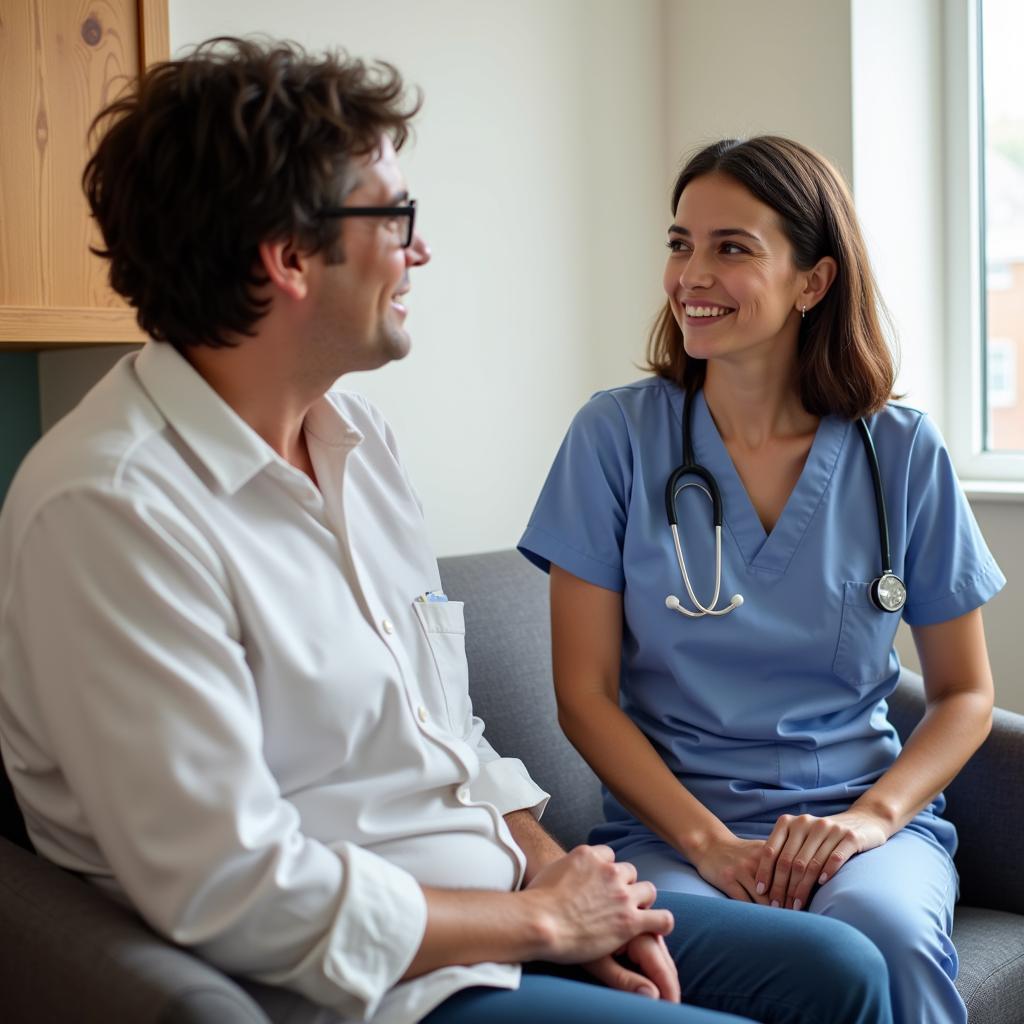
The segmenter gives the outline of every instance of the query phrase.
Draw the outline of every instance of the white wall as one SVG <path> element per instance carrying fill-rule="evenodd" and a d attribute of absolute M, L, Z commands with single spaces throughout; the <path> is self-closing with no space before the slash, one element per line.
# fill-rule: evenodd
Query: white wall
<path fill-rule="evenodd" d="M 944 246 L 945 199 L 943 89 L 943 39 L 941 6 L 932 0 L 855 0 L 852 6 L 853 181 L 858 213 L 881 289 L 895 327 L 901 356 L 901 372 L 896 386 L 907 402 L 926 411 L 945 428 L 945 371 L 943 353 L 946 302 Z"/>
<path fill-rule="evenodd" d="M 668 50 L 669 136 L 671 154 L 679 155 L 722 137 L 780 133 L 797 139 L 827 155 L 848 177 L 852 170 L 850 62 L 850 0 L 716 0 L 666 0 Z"/>
<path fill-rule="evenodd" d="M 265 32 L 317 46 L 344 44 L 356 54 L 388 58 L 425 91 L 426 104 L 404 163 L 436 260 L 415 275 L 410 315 L 415 351 L 405 362 L 346 382 L 375 399 L 394 423 L 422 497 L 437 550 L 444 555 L 514 544 L 569 419 L 591 390 L 637 376 L 646 328 L 658 306 L 668 188 L 682 153 L 717 137 L 767 131 L 792 135 L 826 153 L 852 178 L 880 284 L 897 324 L 903 353 L 902 389 L 944 427 L 943 307 L 941 6 L 930 0 L 716 0 L 305 0 L 301 2 L 170 0 L 173 48 L 219 33 Z M 1016 666 L 1024 583 L 1021 503 L 997 504 L 978 499 L 973 503 L 984 533 L 1011 583 L 985 612 L 1000 704 L 1024 712 L 1024 680 Z M 114 357 L 101 352 L 44 354 L 40 371 L 44 422 L 51 422 Z M 901 654 L 916 663 L 908 636 L 900 635 Z"/>

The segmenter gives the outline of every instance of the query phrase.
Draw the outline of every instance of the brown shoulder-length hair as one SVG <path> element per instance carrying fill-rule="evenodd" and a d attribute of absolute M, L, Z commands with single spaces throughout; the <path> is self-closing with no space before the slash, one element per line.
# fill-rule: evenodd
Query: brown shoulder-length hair
<path fill-rule="evenodd" d="M 207 40 L 182 59 L 156 64 L 144 73 L 131 91 L 102 109 L 91 128 L 101 138 L 83 172 L 83 188 L 105 244 L 94 252 L 108 260 L 111 286 L 136 309 L 139 326 L 153 338 L 182 348 L 191 345 L 225 346 L 230 334 L 251 334 L 270 304 L 258 291 L 267 280 L 257 255 L 260 242 L 292 238 L 309 253 L 324 251 L 329 262 L 340 262 L 340 221 L 318 216 L 323 207 L 338 205 L 351 186 L 351 159 L 374 152 L 385 135 L 401 148 L 420 100 L 406 104 L 400 74 L 388 64 L 368 65 L 339 51 L 313 57 L 293 43 L 225 38 Z"/>
<path fill-rule="evenodd" d="M 832 414 L 852 420 L 878 411 L 893 395 L 896 368 L 879 319 L 886 314 L 880 300 L 848 188 L 842 178 L 826 159 L 799 143 L 777 136 L 761 136 L 744 140 L 726 139 L 707 146 L 687 161 L 672 190 L 671 211 L 674 217 L 682 192 L 692 180 L 713 173 L 727 174 L 777 213 L 799 269 L 807 271 L 826 255 L 835 259 L 839 272 L 825 296 L 801 321 L 798 348 L 799 385 L 802 402 L 808 412 L 820 416 Z M 687 358 L 679 326 L 667 302 L 652 328 L 647 349 L 647 369 L 692 393 L 703 385 L 707 361 Z"/>

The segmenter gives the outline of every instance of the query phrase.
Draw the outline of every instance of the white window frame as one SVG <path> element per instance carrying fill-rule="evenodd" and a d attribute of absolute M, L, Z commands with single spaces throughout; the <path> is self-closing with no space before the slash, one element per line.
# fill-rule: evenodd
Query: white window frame
<path fill-rule="evenodd" d="M 946 403 L 949 447 L 959 474 L 964 481 L 996 481 L 1024 483 L 1024 454 L 985 451 L 983 338 L 981 321 L 983 274 L 979 169 L 978 0 L 946 0 L 944 31 L 946 56 L 945 139 L 946 169 L 946 274 L 947 372 Z"/>

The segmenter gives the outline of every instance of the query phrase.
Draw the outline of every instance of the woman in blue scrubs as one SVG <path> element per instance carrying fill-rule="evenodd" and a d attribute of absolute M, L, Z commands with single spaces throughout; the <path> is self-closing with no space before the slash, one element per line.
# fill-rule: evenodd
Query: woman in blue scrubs
<path fill-rule="evenodd" d="M 648 359 L 655 376 L 595 395 L 573 419 L 519 548 L 551 576 L 554 673 L 562 728 L 606 784 L 605 822 L 592 833 L 661 889 L 762 903 L 765 914 L 808 911 L 847 921 L 871 938 L 888 960 L 896 1022 L 965 1022 L 967 1013 L 954 987 L 958 961 L 950 937 L 957 886 L 954 827 L 942 817 L 942 791 L 988 734 L 994 694 L 979 609 L 1005 582 L 978 530 L 937 429 L 921 411 L 891 402 L 894 367 L 879 324 L 874 283 L 847 188 L 825 159 L 788 139 L 763 137 L 712 144 L 689 161 L 674 186 L 664 282 L 667 304 L 651 336 Z M 900 669 L 892 641 L 901 615 L 911 627 L 925 678 L 928 712 L 903 748 L 885 715 Z M 714 479 L 721 494 L 721 598 L 716 594 L 718 563 L 708 480 L 687 474 L 672 488 L 680 551 L 676 549 L 666 510 L 666 482 L 683 460 L 682 430 L 688 406 L 693 457 Z M 887 525 L 883 531 L 861 418 L 874 440 Z M 880 608 L 871 588 L 885 568 L 898 579 L 887 578 Z M 882 566 L 881 540 L 887 532 L 892 565 Z"/>

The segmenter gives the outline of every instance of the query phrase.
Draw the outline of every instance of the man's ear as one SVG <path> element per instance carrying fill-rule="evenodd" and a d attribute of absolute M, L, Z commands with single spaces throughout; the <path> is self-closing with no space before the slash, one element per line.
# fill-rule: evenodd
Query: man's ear
<path fill-rule="evenodd" d="M 260 242 L 258 249 L 259 258 L 270 285 L 280 290 L 293 300 L 300 301 L 306 297 L 309 287 L 310 256 L 299 249 L 293 239 Z"/>

